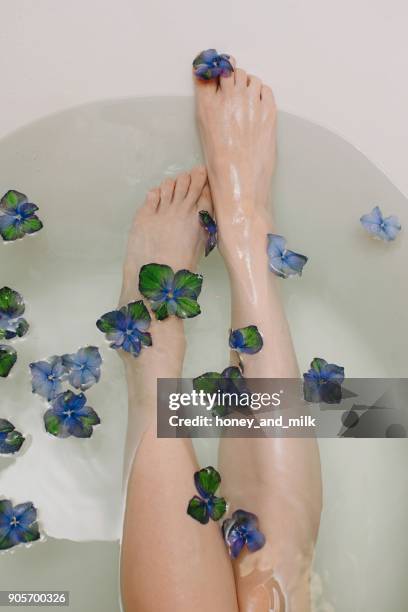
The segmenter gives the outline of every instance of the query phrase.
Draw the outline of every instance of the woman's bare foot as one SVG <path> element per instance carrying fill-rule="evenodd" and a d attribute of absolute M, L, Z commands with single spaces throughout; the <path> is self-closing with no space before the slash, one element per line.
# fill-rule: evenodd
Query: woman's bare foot
<path fill-rule="evenodd" d="M 226 247 L 225 242 L 233 229 L 244 226 L 246 230 L 249 220 L 260 230 L 261 226 L 267 230 L 271 224 L 266 212 L 266 208 L 275 161 L 276 106 L 272 90 L 257 77 L 248 74 L 238 67 L 230 77 L 221 77 L 219 87 L 214 81 L 206 82 L 196 80 L 197 115 L 217 220 L 220 230 L 221 249 Z"/>
<path fill-rule="evenodd" d="M 138 289 L 138 280 L 140 268 L 145 264 L 152 263 L 166 264 L 176 270 L 184 268 L 194 271 L 203 252 L 205 241 L 205 234 L 199 222 L 199 211 L 204 209 L 212 214 L 212 202 L 207 180 L 207 173 L 205 167 L 197 166 L 189 173 L 183 173 L 174 179 L 166 179 L 160 186 L 149 191 L 144 204 L 136 213 L 129 236 L 123 274 L 123 282 L 120 300 L 120 306 L 136 299 L 141 299 Z"/>

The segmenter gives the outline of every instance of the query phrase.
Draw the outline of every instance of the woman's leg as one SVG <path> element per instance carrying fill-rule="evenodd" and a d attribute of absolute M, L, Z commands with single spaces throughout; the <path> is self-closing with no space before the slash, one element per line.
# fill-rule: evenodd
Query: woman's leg
<path fill-rule="evenodd" d="M 126 612 L 183 612 L 216 610 L 221 612 L 236 612 L 237 606 L 233 573 L 217 524 L 201 525 L 186 514 L 187 503 L 194 493 L 193 474 L 198 468 L 190 439 L 158 439 L 156 435 L 156 378 L 181 378 L 185 344 L 182 320 L 172 317 L 165 321 L 152 323 L 153 347 L 143 349 L 138 359 L 123 353 L 129 392 L 129 417 L 127 451 L 128 463 L 133 461 L 129 477 L 122 546 L 121 581 L 123 603 Z M 194 271 L 203 248 L 203 233 L 198 220 L 198 211 L 202 209 L 210 210 L 211 201 L 204 168 L 196 168 L 189 174 L 180 175 L 176 181 L 166 180 L 159 189 L 149 192 L 146 202 L 137 214 L 130 235 L 125 265 L 121 305 L 140 298 L 137 290 L 139 269 L 144 264 L 155 262 L 169 265 L 176 270 L 184 268 Z"/>
<path fill-rule="evenodd" d="M 232 305 L 232 329 L 255 323 L 264 337 L 264 348 L 257 354 L 243 358 L 246 378 L 297 378 L 299 374 L 288 326 L 279 295 L 278 280 L 268 269 L 266 249 L 268 232 L 274 232 L 273 224 L 267 209 L 267 202 L 275 160 L 275 135 L 276 109 L 272 91 L 256 78 L 237 68 L 233 76 L 221 79 L 220 86 L 197 83 L 197 112 L 219 231 L 220 248 L 230 276 Z M 241 508 L 258 515 L 261 529 L 267 538 L 266 547 L 253 554 L 242 553 L 234 565 L 240 612 L 265 612 L 271 610 L 309 611 L 309 575 L 320 516 L 321 500 L 320 466 L 317 444 L 313 439 L 243 439 L 223 438 L 220 445 L 220 470 L 223 480 L 223 493 L 231 503 L 230 511 Z"/>

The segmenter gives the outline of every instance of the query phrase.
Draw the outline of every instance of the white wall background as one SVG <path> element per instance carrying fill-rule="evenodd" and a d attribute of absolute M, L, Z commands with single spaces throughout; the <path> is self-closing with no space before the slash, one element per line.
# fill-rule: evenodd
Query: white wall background
<path fill-rule="evenodd" d="M 103 98 L 145 95 L 191 95 L 192 88 L 189 64 L 198 50 L 212 46 L 235 55 L 242 66 L 257 74 L 274 87 L 279 107 L 320 123 L 339 133 L 356 146 L 381 168 L 404 193 L 408 196 L 408 174 L 406 170 L 406 144 L 408 140 L 408 6 L 405 0 L 239 0 L 233 2 L 177 0 L 70 0 L 0 0 L 1 35 L 0 40 L 0 136 L 49 113 L 86 102 Z"/>

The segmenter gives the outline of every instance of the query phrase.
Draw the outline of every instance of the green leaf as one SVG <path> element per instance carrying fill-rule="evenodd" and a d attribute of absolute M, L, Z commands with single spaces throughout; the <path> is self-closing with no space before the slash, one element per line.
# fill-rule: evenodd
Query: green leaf
<path fill-rule="evenodd" d="M 142 295 L 149 299 L 156 299 L 161 296 L 162 292 L 167 288 L 170 288 L 173 282 L 174 274 L 171 268 L 166 265 L 153 263 L 142 266 L 139 275 L 139 290 Z"/>
<path fill-rule="evenodd" d="M 8 376 L 10 372 L 17 360 L 17 353 L 14 348 L 6 345 L 0 345 L 0 377 L 4 378 Z"/>

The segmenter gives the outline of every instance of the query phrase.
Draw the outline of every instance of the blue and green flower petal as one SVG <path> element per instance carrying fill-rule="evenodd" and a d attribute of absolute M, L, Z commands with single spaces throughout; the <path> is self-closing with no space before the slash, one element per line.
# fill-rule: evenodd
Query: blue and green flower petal
<path fill-rule="evenodd" d="M 17 353 L 14 348 L 7 345 L 0 344 L 0 377 L 4 378 L 8 376 L 11 370 L 15 364 L 17 360 Z"/>
<path fill-rule="evenodd" d="M 131 303 L 117 310 L 106 313 L 98 320 L 96 324 L 99 330 L 103 332 L 110 343 L 110 347 L 116 349 L 121 349 L 131 354 L 135 357 L 139 355 L 143 347 L 152 346 L 152 341 L 151 334 L 146 330 L 150 328 L 151 319 L 150 315 L 142 300 Z"/>
<path fill-rule="evenodd" d="M 207 372 L 193 379 L 193 387 L 197 392 L 202 391 L 209 394 L 224 393 L 235 394 L 248 393 L 246 381 L 238 367 L 232 366 L 223 370 L 223 373 L 213 372 Z M 230 412 L 230 407 L 223 405 L 215 405 L 212 410 L 212 415 L 222 417 Z"/>
<path fill-rule="evenodd" d="M 0 550 L 6 550 L 18 545 L 23 544 L 30 543 L 39 539 L 40 535 L 39 528 L 37 522 L 37 511 L 31 501 L 13 506 L 12 502 L 6 498 L 0 501 Z"/>
<path fill-rule="evenodd" d="M 287 278 L 296 275 L 301 276 L 304 266 L 309 259 L 305 256 L 297 253 L 286 248 L 286 240 L 283 236 L 272 234 L 267 234 L 268 244 L 267 250 L 269 262 L 269 267 L 274 274 L 282 278 Z"/>
<path fill-rule="evenodd" d="M 251 325 L 249 326 L 230 331 L 229 342 L 230 348 L 240 353 L 251 354 L 259 353 L 263 346 L 263 339 L 256 325 Z"/>
<path fill-rule="evenodd" d="M 203 210 L 199 212 L 199 216 L 200 222 L 207 234 L 207 240 L 205 248 L 205 256 L 207 257 L 217 244 L 218 238 L 218 234 L 217 225 L 215 221 L 207 211 Z"/>
<path fill-rule="evenodd" d="M 226 77 L 231 75 L 234 69 L 230 61 L 230 56 L 226 54 L 220 54 L 214 49 L 209 49 L 204 51 L 203 51 L 197 55 L 193 62 L 193 66 L 194 74 L 198 79 L 207 81 L 210 80 L 215 79 L 221 76 Z"/>
<path fill-rule="evenodd" d="M 59 438 L 66 438 L 72 436 L 80 438 L 90 438 L 93 432 L 93 427 L 100 424 L 100 419 L 96 412 L 86 404 L 86 396 L 82 393 L 76 394 L 69 390 L 58 395 L 52 403 L 50 408 L 44 415 L 44 422 L 46 431 L 52 435 Z"/>
<path fill-rule="evenodd" d="M 200 470 L 194 474 L 194 481 L 199 496 L 195 495 L 189 502 L 187 509 L 187 514 L 202 524 L 207 524 L 210 518 L 217 522 L 225 514 L 227 506 L 226 500 L 222 497 L 216 497 L 215 494 L 221 483 L 221 478 L 219 473 L 211 465 Z"/>
<path fill-rule="evenodd" d="M 321 358 L 314 358 L 308 371 L 303 374 L 303 388 L 305 401 L 312 403 L 326 403 L 331 404 L 340 403 L 342 396 L 342 384 L 344 381 L 344 368 L 335 364 L 331 364 Z"/>
<path fill-rule="evenodd" d="M 98 348 L 94 346 L 88 346 L 79 349 L 75 354 L 67 354 L 62 356 L 62 361 L 67 370 L 69 383 L 75 388 L 84 391 L 88 389 L 95 384 L 99 382 L 100 378 L 102 359 Z"/>
<path fill-rule="evenodd" d="M 47 360 L 35 362 L 30 364 L 32 389 L 32 392 L 39 395 L 48 401 L 54 400 L 62 391 L 62 384 L 66 379 L 68 375 L 68 369 L 64 364 L 62 358 L 58 356 L 52 356 Z"/>
<path fill-rule="evenodd" d="M 23 298 L 18 292 L 8 287 L 4 287 L 0 289 L 0 339 L 10 339 L 23 336 L 27 333 L 29 326 L 26 320 L 21 316 L 25 311 L 25 306 Z"/>
<path fill-rule="evenodd" d="M 139 278 L 139 290 L 143 296 L 147 298 L 155 315 L 158 320 L 166 319 L 168 316 L 175 315 L 180 318 L 191 318 L 197 316 L 201 311 L 197 299 L 201 291 L 202 283 L 202 276 L 191 272 L 187 270 L 180 270 L 175 274 L 169 266 L 155 263 L 151 263 L 143 266 L 140 271 Z"/>
<path fill-rule="evenodd" d="M 265 536 L 259 531 L 258 524 L 258 518 L 253 514 L 244 510 L 239 509 L 233 513 L 232 517 L 223 521 L 222 530 L 224 538 L 229 554 L 232 559 L 236 559 L 245 545 L 250 552 L 255 552 L 263 547 L 265 543 Z"/>
<path fill-rule="evenodd" d="M 401 225 L 398 218 L 393 215 L 384 218 L 380 208 L 377 206 L 372 209 L 370 213 L 364 215 L 359 219 L 364 229 L 372 236 L 387 242 L 395 240 L 401 229 Z"/>
<path fill-rule="evenodd" d="M 39 207 L 34 204 L 29 202 L 26 195 L 14 190 L 9 190 L 0 201 L 0 234 L 5 241 L 13 241 L 22 238 L 27 234 L 32 234 L 37 232 L 44 226 L 36 214 L 35 214 Z"/>
<path fill-rule="evenodd" d="M 23 435 L 18 431 L 17 431 L 12 423 L 5 419 L 0 418 L 0 454 L 13 454 L 19 451 L 25 439 Z"/>

